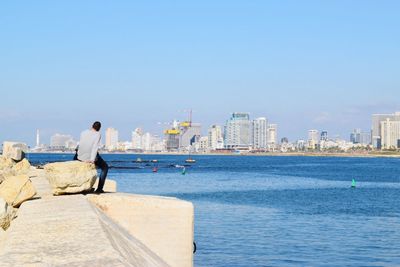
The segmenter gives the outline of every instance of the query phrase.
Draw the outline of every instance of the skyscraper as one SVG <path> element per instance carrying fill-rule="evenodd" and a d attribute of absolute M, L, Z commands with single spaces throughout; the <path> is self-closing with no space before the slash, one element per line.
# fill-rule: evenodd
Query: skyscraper
<path fill-rule="evenodd" d="M 224 145 L 222 130 L 221 126 L 217 125 L 212 125 L 208 130 L 208 148 L 211 150 L 221 149 L 225 146 Z"/>
<path fill-rule="evenodd" d="M 400 148 L 400 121 L 394 121 L 387 118 L 386 120 L 382 121 L 381 122 L 381 144 L 383 149 L 395 149 Z"/>
<path fill-rule="evenodd" d="M 267 128 L 267 144 L 268 150 L 274 151 L 276 149 L 278 140 L 278 135 L 277 130 L 278 132 L 277 126 L 278 128 L 277 124 L 269 124 Z"/>
<path fill-rule="evenodd" d="M 106 131 L 106 143 L 105 145 L 107 150 L 113 150 L 117 148 L 118 142 L 118 130 L 117 130 L 113 128 L 107 128 Z"/>
<path fill-rule="evenodd" d="M 323 131 L 321 132 L 321 136 L 320 140 L 323 141 L 328 141 L 328 132 L 327 131 Z"/>
<path fill-rule="evenodd" d="M 308 148 L 311 149 L 316 149 L 319 143 L 319 131 L 317 130 L 309 130 L 308 133 Z"/>
<path fill-rule="evenodd" d="M 361 129 L 354 129 L 352 133 L 350 135 L 350 142 L 352 142 L 354 144 L 358 144 L 367 145 L 371 144 L 371 134 L 368 132 L 362 132 Z"/>
<path fill-rule="evenodd" d="M 201 124 L 197 123 L 189 122 L 183 122 L 179 124 L 180 128 L 180 135 L 179 146 L 182 150 L 189 149 L 192 144 L 196 142 L 197 142 L 201 135 Z"/>
<path fill-rule="evenodd" d="M 136 128 L 132 133 L 132 141 L 131 139 L 132 145 L 132 149 L 140 150 L 143 149 L 142 140 L 143 132 L 141 128 Z"/>
<path fill-rule="evenodd" d="M 265 117 L 261 117 L 254 120 L 253 119 L 252 136 L 252 140 L 253 148 L 256 149 L 266 149 L 267 147 L 267 136 L 268 138 L 267 129 L 267 120 Z"/>
<path fill-rule="evenodd" d="M 233 113 L 230 119 L 226 123 L 224 137 L 225 148 L 230 149 L 243 148 L 247 148 L 251 147 L 251 124 L 250 119 L 248 113 Z"/>
<path fill-rule="evenodd" d="M 383 125 L 380 123 L 387 120 L 392 121 L 400 121 L 400 112 L 397 112 L 393 114 L 373 114 L 372 117 L 371 138 L 373 147 L 379 149 L 384 146 L 386 146 L 386 145 L 382 143 L 382 138 L 381 133 L 382 135 L 382 130 L 381 126 Z M 387 140 L 387 139 L 388 138 L 384 139 Z"/>

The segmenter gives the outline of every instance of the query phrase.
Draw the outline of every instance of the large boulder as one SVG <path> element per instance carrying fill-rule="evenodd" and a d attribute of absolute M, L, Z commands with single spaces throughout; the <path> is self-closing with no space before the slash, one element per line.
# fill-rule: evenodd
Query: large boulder
<path fill-rule="evenodd" d="M 3 156 L 6 157 L 10 158 L 14 160 L 19 161 L 25 158 L 25 154 L 28 150 L 28 146 L 26 144 L 18 142 L 14 142 L 6 141 L 3 144 Z"/>
<path fill-rule="evenodd" d="M 0 156 L 0 183 L 2 183 L 8 175 L 9 176 L 13 174 L 13 173 L 12 169 L 15 164 L 15 162 L 10 158 L 2 156 Z"/>
<path fill-rule="evenodd" d="M 7 203 L 4 199 L 0 198 L 0 231 L 7 230 L 7 229 L 10 225 L 11 221 L 16 217 L 16 209 L 15 209 Z"/>
<path fill-rule="evenodd" d="M 0 185 L 7 177 L 12 176 L 14 176 L 23 174 L 27 174 L 30 170 L 31 166 L 28 160 L 24 159 L 16 163 L 14 160 L 8 157 L 0 156 Z"/>
<path fill-rule="evenodd" d="M 17 163 L 12 167 L 12 172 L 13 170 L 14 175 L 27 174 L 29 171 L 31 166 L 28 160 L 27 159 L 23 159 L 23 160 Z"/>
<path fill-rule="evenodd" d="M 0 185 L 0 197 L 4 199 L 8 204 L 14 207 L 19 207 L 23 202 L 32 198 L 37 193 L 31 181 L 27 175 L 18 175 L 16 176 L 10 176 L 5 179 Z"/>
<path fill-rule="evenodd" d="M 84 192 L 90 190 L 93 186 L 96 180 L 97 176 L 97 172 L 94 164 L 77 161 L 70 161 L 66 162 L 61 162 L 48 164 L 44 166 L 46 176 L 52 188 L 53 195 L 57 195 L 73 193 L 77 193 Z"/>
<path fill-rule="evenodd" d="M 12 168 L 15 164 L 15 163 L 11 158 L 3 156 L 0 156 L 0 171 L 8 170 Z"/>

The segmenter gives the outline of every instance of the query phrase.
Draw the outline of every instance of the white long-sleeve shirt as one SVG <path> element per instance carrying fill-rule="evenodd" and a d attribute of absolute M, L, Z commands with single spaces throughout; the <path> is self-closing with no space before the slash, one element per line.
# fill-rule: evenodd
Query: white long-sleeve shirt
<path fill-rule="evenodd" d="M 82 161 L 92 161 L 94 162 L 100 145 L 101 135 L 100 133 L 92 129 L 90 130 L 86 130 L 81 133 L 80 138 L 78 150 L 78 159 Z"/>

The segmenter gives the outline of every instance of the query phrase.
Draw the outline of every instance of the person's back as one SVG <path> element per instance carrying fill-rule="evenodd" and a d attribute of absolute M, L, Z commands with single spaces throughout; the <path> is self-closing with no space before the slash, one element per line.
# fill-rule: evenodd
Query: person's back
<path fill-rule="evenodd" d="M 77 152 L 74 158 L 75 159 L 80 161 L 94 163 L 96 167 L 101 169 L 101 173 L 99 177 L 98 189 L 94 192 L 99 193 L 104 193 L 103 189 L 108 171 L 108 166 L 107 164 L 98 153 L 98 148 L 99 150 L 101 135 L 100 133 L 101 123 L 97 121 L 93 124 L 92 129 L 86 130 L 81 133 L 79 145 L 77 149 Z"/>
<path fill-rule="evenodd" d="M 77 157 L 78 155 L 78 160 L 86 162 L 93 162 L 95 161 L 98 150 L 100 143 L 101 136 L 99 132 L 91 129 L 89 129 L 82 132 L 80 138 L 79 147 Z"/>

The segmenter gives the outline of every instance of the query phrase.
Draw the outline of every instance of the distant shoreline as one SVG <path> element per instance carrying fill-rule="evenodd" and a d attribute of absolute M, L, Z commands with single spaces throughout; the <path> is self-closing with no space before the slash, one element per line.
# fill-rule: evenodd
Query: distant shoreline
<path fill-rule="evenodd" d="M 191 156 L 255 156 L 262 157 L 285 156 L 289 157 L 293 156 L 306 157 L 340 157 L 379 158 L 400 158 L 400 153 L 394 152 L 385 152 L 363 153 L 330 153 L 302 152 L 270 152 L 268 153 L 245 153 L 241 154 L 227 153 L 192 153 Z M 188 156 L 188 153 L 168 152 L 153 152 L 149 153 L 125 152 L 100 152 L 101 154 L 130 155 L 167 155 L 184 156 Z M 46 152 L 30 152 L 27 154 L 75 154 L 72 152 L 61 152 L 63 151 L 53 152 L 48 151 Z"/>

